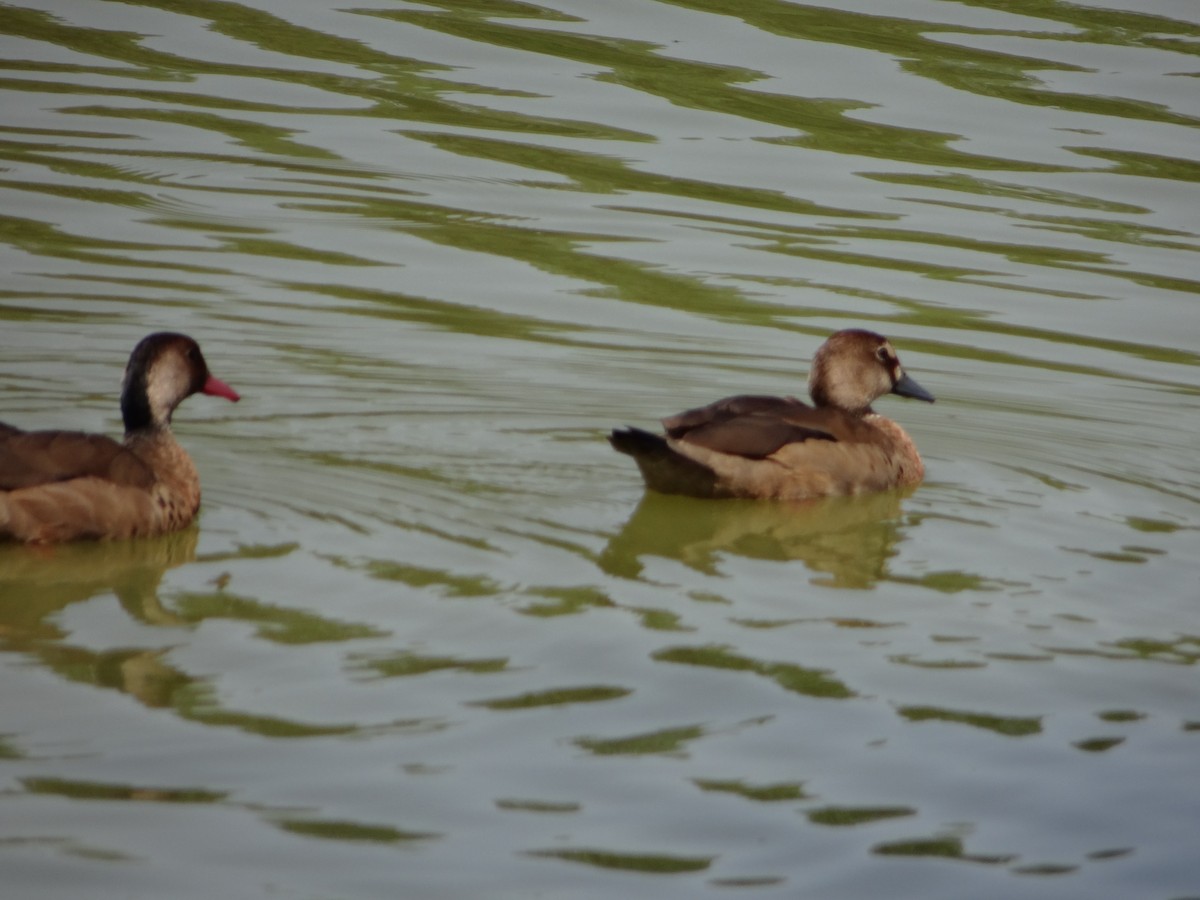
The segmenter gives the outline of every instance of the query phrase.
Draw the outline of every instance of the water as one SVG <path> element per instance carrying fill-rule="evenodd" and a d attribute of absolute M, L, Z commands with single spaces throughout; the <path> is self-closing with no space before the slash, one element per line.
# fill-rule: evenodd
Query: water
<path fill-rule="evenodd" d="M 0 549 L 0 866 L 20 897 L 697 897 L 1200 897 L 1195 857 L 1200 490 L 1197 326 L 1197 11 L 1190 2 L 956 3 L 833 4 L 657 2 L 204 3 L 55 2 L 2 6 L 0 418 L 26 428 L 119 429 L 115 397 L 127 352 L 152 329 L 188 331 L 243 402 L 190 398 L 175 425 L 201 470 L 206 500 L 198 528 L 166 539 L 119 545 Z M 604 433 L 736 392 L 801 393 L 811 353 L 829 331 L 853 324 L 885 332 L 937 405 L 882 401 L 922 448 L 929 475 L 917 492 L 789 507 L 644 496 L 635 468 L 606 445 Z"/>

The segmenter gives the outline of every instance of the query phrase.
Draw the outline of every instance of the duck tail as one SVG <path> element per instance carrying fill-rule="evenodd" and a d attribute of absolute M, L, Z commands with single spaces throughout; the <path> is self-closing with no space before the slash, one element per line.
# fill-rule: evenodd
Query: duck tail
<path fill-rule="evenodd" d="M 615 429 L 610 433 L 608 440 L 615 450 L 635 458 L 660 456 L 672 453 L 664 437 L 633 427 L 624 429 Z"/>
<path fill-rule="evenodd" d="M 667 494 L 685 494 L 704 497 L 717 495 L 715 473 L 705 465 L 684 455 L 673 448 L 666 438 L 634 427 L 611 431 L 608 442 L 618 451 L 634 458 L 648 488 Z"/>

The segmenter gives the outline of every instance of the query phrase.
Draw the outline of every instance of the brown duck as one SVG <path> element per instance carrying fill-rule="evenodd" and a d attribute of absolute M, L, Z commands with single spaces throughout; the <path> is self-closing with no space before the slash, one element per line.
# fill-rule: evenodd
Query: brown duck
<path fill-rule="evenodd" d="M 737 395 L 663 419 L 665 436 L 634 428 L 612 431 L 609 439 L 614 448 L 635 458 L 648 488 L 664 493 L 716 498 L 767 498 L 793 500 L 885 490 L 920 483 L 925 467 L 910 436 L 896 423 L 874 412 L 870 404 L 888 392 L 933 403 L 935 398 L 905 373 L 889 340 L 871 331 L 851 329 L 834 333 L 816 352 L 809 378 L 812 407 L 793 397 Z"/>
<path fill-rule="evenodd" d="M 46 543 L 85 539 L 119 539 L 159 534 L 184 528 L 193 520 L 200 503 L 199 477 L 193 461 L 173 436 L 170 425 L 173 410 L 188 396 L 200 392 L 237 401 L 240 396 L 228 385 L 211 375 L 197 343 L 186 335 L 163 332 L 145 337 L 135 348 L 126 367 L 121 402 L 125 436 L 120 444 L 104 435 L 65 431 L 24 432 L 0 422 L 0 540 Z"/>

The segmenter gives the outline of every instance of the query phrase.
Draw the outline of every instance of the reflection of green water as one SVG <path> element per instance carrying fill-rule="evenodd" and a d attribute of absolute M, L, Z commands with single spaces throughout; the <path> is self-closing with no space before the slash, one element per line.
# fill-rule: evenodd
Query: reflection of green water
<path fill-rule="evenodd" d="M 576 739 L 575 744 L 597 756 L 614 756 L 669 755 L 681 755 L 685 752 L 687 744 L 704 736 L 706 732 L 702 726 L 685 726 L 677 728 L 667 728 L 645 733 L 614 738 L 583 737 Z"/>
<path fill-rule="evenodd" d="M 703 790 L 730 793 L 738 795 L 757 802 L 788 802 L 809 799 L 801 783 L 753 784 L 748 784 L 743 781 L 727 781 L 708 779 L 695 779 L 695 784 Z"/>
<path fill-rule="evenodd" d="M 533 8 L 521 3 L 476 5 L 441 1 L 442 10 L 373 13 L 488 44 L 564 58 L 606 69 L 602 78 L 662 97 L 681 106 L 735 115 L 797 130 L 805 136 L 789 141 L 799 146 L 932 165 L 1035 170 L 1049 167 L 965 153 L 945 146 L 957 136 L 868 122 L 845 115 L 861 105 L 852 101 L 801 97 L 754 91 L 745 86 L 762 76 L 752 70 L 718 66 L 674 57 L 647 43 L 536 28 Z M 941 34 L 1032 36 L 1028 33 L 965 27 L 774 0 L 746 0 L 732 14 L 762 31 L 801 41 L 823 42 L 877 52 L 899 59 L 906 70 L 957 90 L 1003 100 L 1109 116 L 1192 125 L 1197 122 L 1151 103 L 1050 91 L 1042 88 L 1034 73 L 1050 70 L 1080 70 L 1071 64 L 960 45 L 936 37 Z M 1189 50 L 1188 41 L 1200 36 L 1200 27 L 1164 17 L 1031 0 L 1017 3 L 976 3 L 1011 13 L 1073 25 L 1079 32 L 1069 38 L 1052 29 L 1051 39 L 1123 46 L 1156 46 L 1176 50 Z M 672 0 L 671 5 L 728 16 L 732 9 L 722 0 Z"/>
<path fill-rule="evenodd" d="M 385 825 L 373 825 L 347 821 L 294 819 L 289 818 L 279 821 L 280 827 L 291 833 L 311 837 L 331 840 L 388 844 L 435 838 L 440 836 L 429 832 L 406 831 Z"/>
<path fill-rule="evenodd" d="M 520 710 L 544 707 L 554 707 L 584 703 L 606 702 L 628 696 L 632 691 L 626 688 L 600 685 L 566 688 L 556 688 L 482 701 L 474 704 L 494 710 Z"/>
<path fill-rule="evenodd" d="M 59 778 L 28 778 L 23 780 L 24 789 L 32 793 L 51 794 L 83 800 L 120 800 L 146 802 L 187 803 L 213 803 L 222 801 L 227 797 L 226 793 L 197 788 L 150 787 L 68 780 Z"/>
<path fill-rule="evenodd" d="M 597 77 L 688 109 L 731 115 L 796 132 L 780 139 L 797 148 L 883 159 L 938 171 L 861 173 L 868 178 L 989 199 L 964 213 L 1015 217 L 1031 227 L 1088 237 L 1091 249 L 1070 250 L 1040 241 L 987 241 L 961 234 L 878 225 L 898 217 L 852 203 L 842 207 L 806 200 L 803 178 L 788 193 L 751 187 L 733 170 L 720 180 L 687 178 L 638 159 L 637 148 L 657 138 L 583 117 L 572 121 L 537 116 L 534 103 L 494 110 L 486 100 L 521 93 L 444 77 L 445 65 L 318 31 L 240 4 L 194 2 L 141 4 L 197 18 L 214 32 L 296 62 L 276 67 L 192 58 L 155 49 L 133 32 L 100 32 L 68 24 L 44 12 L 8 7 L 1 14 L 5 32 L 87 56 L 85 64 L 6 63 L 26 76 L 0 81 L 0 90 L 70 95 L 59 114 L 63 128 L 31 134 L 13 126 L 0 132 L 0 158 L 44 174 L 3 181 L 8 190 L 121 208 L 159 208 L 161 190 L 196 199 L 195 209 L 160 209 L 163 239 L 157 243 L 98 238 L 14 212 L 0 226 L 0 239 L 35 256 L 63 258 L 93 269 L 224 276 L 235 274 L 238 259 L 294 260 L 337 267 L 391 265 L 392 261 L 289 241 L 266 230 L 202 215 L 225 192 L 385 226 L 465 252 L 494 255 L 590 285 L 599 296 L 743 323 L 795 329 L 795 310 L 755 298 L 740 286 L 622 258 L 621 242 L 609 234 L 564 231 L 430 193 L 402 190 L 382 175 L 305 138 L 304 122 L 335 117 L 395 120 L 406 137 L 463 160 L 465 175 L 479 162 L 527 172 L 527 189 L 569 191 L 593 198 L 631 197 L 627 212 L 744 236 L 757 249 L 811 262 L 895 271 L 1070 298 L 1071 291 L 1006 280 L 1011 263 L 1114 277 L 1138 287 L 1195 294 L 1196 279 L 1121 265 L 1098 249 L 1105 244 L 1186 248 L 1189 236 L 1136 222 L 1141 206 L 1021 182 L 1016 173 L 1055 168 L 959 150 L 949 135 L 855 117 L 856 100 L 756 91 L 762 72 L 678 57 L 649 42 L 557 29 L 569 16 L 525 3 L 437 3 L 423 9 L 361 11 L 365 15 L 513 51 L 569 60 L 601 71 Z M 858 49 L 895 58 L 908 72 L 965 95 L 1123 120 L 1190 126 L 1196 122 L 1153 103 L 1051 91 L 1038 79 L 1039 72 L 1085 70 L 1053 56 L 1078 45 L 1192 52 L 1198 27 L 1162 16 L 1039 2 L 967 4 L 1018 15 L 1022 30 L 959 26 L 771 0 L 752 0 L 737 7 L 736 17 L 767 35 Z M 578 326 L 393 291 L 369 291 L 334 280 L 326 285 L 294 285 L 374 316 L 429 323 L 464 334 L 510 334 L 534 341 L 566 342 Z M 910 324 L 1086 345 L 1156 360 L 1199 364 L 1197 355 L 1108 337 L 1080 339 L 1050 329 L 931 304 L 900 291 L 876 297 Z M 211 136 L 228 150 L 179 154 L 179 163 L 250 167 L 263 177 L 237 186 L 169 177 L 172 156 L 147 143 L 112 138 L 139 133 L 145 125 L 169 125 Z M 1166 155 L 1088 147 L 1082 135 L 1076 151 L 1087 169 L 1095 158 L 1113 162 L 1112 173 L 1195 182 L 1195 162 Z M 287 105 L 194 89 L 208 76 L 304 88 L 322 103 Z M 186 247 L 196 231 L 212 236 L 230 256 L 228 270 L 165 252 Z M 1000 200 L 1028 200 L 1048 206 L 1104 213 L 1106 217 L 1016 214 L 997 205 Z M 1022 53 L 1009 53 L 965 45 L 973 37 L 1018 39 Z M 950 249 L 996 265 L 954 266 L 922 250 Z M 730 7 L 715 0 L 681 0 L 671 5 L 725 17 Z M 1068 361 L 1027 360 L 1008 352 L 1009 362 L 1106 375 Z M 209 287 L 165 279 L 163 285 L 196 297 Z M 8 307 L 0 317 L 37 316 L 33 308 Z M 829 283 L 824 289 L 857 298 L 860 289 Z M 94 76 L 118 73 L 124 80 L 96 83 Z M 1045 57 L 1028 55 L 1040 40 L 1047 44 Z M 106 139 L 103 155 L 92 148 L 96 137 Z M 127 271 L 115 279 L 134 285 Z"/>
<path fill-rule="evenodd" d="M 976 712 L 912 706 L 902 708 L 898 711 L 905 718 L 912 722 L 938 721 L 962 724 L 987 730 L 1000 735 L 1011 737 L 1022 737 L 1039 734 L 1042 730 L 1041 717 L 1028 717 L 1000 716 Z"/>
<path fill-rule="evenodd" d="M 843 827 L 868 824 L 893 818 L 916 815 L 916 810 L 908 807 L 824 807 L 807 812 L 808 819 L 815 824 Z"/>
<path fill-rule="evenodd" d="M 773 680 L 786 690 L 810 696 L 835 699 L 845 699 L 854 697 L 855 693 L 839 680 L 821 670 L 808 668 L 790 663 L 770 662 L 753 659 L 733 653 L 723 647 L 706 646 L 702 647 L 672 647 L 656 652 L 654 658 L 661 661 L 701 667 L 750 672 Z"/>
<path fill-rule="evenodd" d="M 596 849 L 551 849 L 547 850 L 531 851 L 528 855 L 585 864 L 594 867 L 632 872 L 663 874 L 677 874 L 706 870 L 711 864 L 713 859 L 672 856 L 665 854 L 648 854 L 611 851 Z"/>
<path fill-rule="evenodd" d="M 967 852 L 962 839 L 954 836 L 921 838 L 893 841 L 877 845 L 872 852 L 885 856 L 924 857 L 935 857 L 987 864 L 1003 864 L 1011 861 L 1013 857 L 1006 855 L 986 855 Z"/>

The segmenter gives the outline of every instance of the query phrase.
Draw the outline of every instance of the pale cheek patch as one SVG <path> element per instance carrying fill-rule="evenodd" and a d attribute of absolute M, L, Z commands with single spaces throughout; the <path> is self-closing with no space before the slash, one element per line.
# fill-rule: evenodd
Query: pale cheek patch
<path fill-rule="evenodd" d="M 155 364 L 147 374 L 147 395 L 152 416 L 155 422 L 163 423 L 169 420 L 170 411 L 187 392 L 184 375 L 177 366 L 166 366 L 160 362 Z"/>

